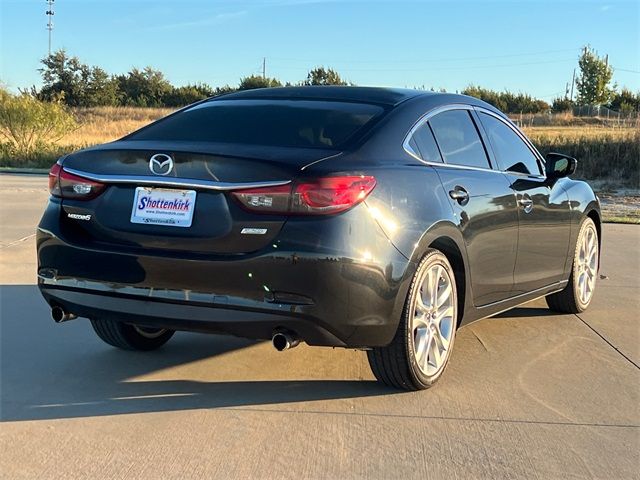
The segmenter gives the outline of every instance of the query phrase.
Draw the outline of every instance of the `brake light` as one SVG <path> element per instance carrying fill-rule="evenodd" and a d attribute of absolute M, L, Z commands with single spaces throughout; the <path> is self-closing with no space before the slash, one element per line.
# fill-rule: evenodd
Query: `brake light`
<path fill-rule="evenodd" d="M 87 200 L 95 198 L 103 192 L 106 187 L 104 184 L 72 174 L 64 170 L 60 164 L 54 164 L 49 173 L 49 185 L 50 195 L 66 199 Z"/>
<path fill-rule="evenodd" d="M 56 163 L 51 167 L 49 172 L 48 181 L 50 194 L 53 196 L 61 197 L 61 194 L 59 182 L 59 175 L 62 168 L 60 164 Z"/>
<path fill-rule="evenodd" d="M 270 214 L 287 214 L 318 215 L 339 213 L 349 209 L 361 202 L 369 195 L 376 185 L 376 179 L 372 176 L 336 176 L 301 181 L 290 185 L 237 191 L 231 193 L 240 203 L 242 207 L 252 212 Z"/>

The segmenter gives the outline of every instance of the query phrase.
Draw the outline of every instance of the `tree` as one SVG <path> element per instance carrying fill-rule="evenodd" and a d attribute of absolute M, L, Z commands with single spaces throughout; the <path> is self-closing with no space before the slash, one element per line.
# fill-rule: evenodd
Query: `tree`
<path fill-rule="evenodd" d="M 572 111 L 573 106 L 573 102 L 569 98 L 565 97 L 559 97 L 554 99 L 553 98 L 551 109 L 553 113 L 561 113 L 568 112 Z"/>
<path fill-rule="evenodd" d="M 613 93 L 613 89 L 609 85 L 612 79 L 613 73 L 613 68 L 609 66 L 607 58 L 602 58 L 598 56 L 596 52 L 587 47 L 585 47 L 579 61 L 580 74 L 576 80 L 577 92 L 578 90 L 577 103 L 580 105 L 603 105 L 608 103 Z"/>
<path fill-rule="evenodd" d="M 188 85 L 180 87 L 172 87 L 172 89 L 164 98 L 164 105 L 170 107 L 178 107 L 188 105 L 212 96 L 217 92 L 213 88 L 206 84 L 196 84 L 194 85 Z"/>
<path fill-rule="evenodd" d="M 505 113 L 540 113 L 548 111 L 550 107 L 546 102 L 534 98 L 527 94 L 521 93 L 515 94 L 508 91 L 502 92 L 498 92 L 472 85 L 466 88 L 461 93 L 478 98 L 492 105 Z"/>
<path fill-rule="evenodd" d="M 263 77 L 258 75 L 253 75 L 241 78 L 238 90 L 245 90 L 261 88 L 281 87 L 282 85 L 280 81 L 274 78 L 267 77 Z"/>
<path fill-rule="evenodd" d="M 92 106 L 114 106 L 119 104 L 119 90 L 118 85 L 114 78 L 101 68 L 97 67 L 92 67 L 89 81 L 86 87 L 83 106 L 91 107 Z"/>
<path fill-rule="evenodd" d="M 216 87 L 214 93 L 212 95 L 217 96 L 229 93 L 233 93 L 233 92 L 237 91 L 237 89 L 228 85 L 227 85 L 220 87 Z"/>
<path fill-rule="evenodd" d="M 624 88 L 619 92 L 615 92 L 612 96 L 609 106 L 611 109 L 625 113 L 637 112 L 640 111 L 640 90 L 635 95 L 631 90 Z"/>
<path fill-rule="evenodd" d="M 494 91 L 471 85 L 463 90 L 462 94 L 478 98 L 492 105 L 498 109 L 502 111 L 507 111 L 507 105 L 505 101 L 501 97 L 500 93 Z"/>
<path fill-rule="evenodd" d="M 166 96 L 170 94 L 173 88 L 162 72 L 148 66 L 141 70 L 134 68 L 126 74 L 117 76 L 116 78 L 121 96 L 121 103 L 125 105 L 144 107 L 159 107 L 164 106 Z"/>
<path fill-rule="evenodd" d="M 308 73 L 307 78 L 303 83 L 306 85 L 348 85 L 348 83 L 342 79 L 338 73 L 334 70 L 330 68 L 326 69 L 321 66 L 313 69 Z"/>
<path fill-rule="evenodd" d="M 83 63 L 76 57 L 71 57 L 63 50 L 58 50 L 41 61 L 44 67 L 39 70 L 42 76 L 44 85 L 37 96 L 42 100 L 53 101 L 60 100 L 70 106 L 84 106 L 115 105 L 118 101 L 117 85 L 112 77 L 99 67 L 92 67 Z"/>
<path fill-rule="evenodd" d="M 0 136 L 8 140 L 15 150 L 16 154 L 22 157 L 29 157 L 35 150 L 40 145 L 57 141 L 76 127 L 76 123 L 74 119 L 59 102 L 48 102 L 42 101 L 28 94 L 12 95 L 0 89 Z"/>

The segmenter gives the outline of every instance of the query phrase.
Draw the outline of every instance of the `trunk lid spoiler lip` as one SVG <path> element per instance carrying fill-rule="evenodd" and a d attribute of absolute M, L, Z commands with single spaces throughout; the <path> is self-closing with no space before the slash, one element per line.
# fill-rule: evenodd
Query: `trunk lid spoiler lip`
<path fill-rule="evenodd" d="M 144 175 L 118 175 L 96 174 L 91 173 L 71 168 L 63 167 L 67 172 L 87 179 L 102 183 L 111 184 L 129 184 L 155 186 L 194 188 L 218 191 L 225 191 L 279 186 L 290 184 L 292 180 L 284 180 L 234 183 L 174 177 L 170 178 L 158 176 Z"/>
<path fill-rule="evenodd" d="M 84 152 L 107 151 L 138 151 L 184 153 L 242 158 L 302 166 L 344 152 L 344 149 L 326 148 L 308 148 L 302 147 L 274 146 L 205 142 L 165 141 L 149 141 L 117 140 L 112 142 L 93 146 L 75 152 L 66 156 L 76 156 Z"/>
<path fill-rule="evenodd" d="M 111 184 L 131 184 L 157 186 L 196 188 L 218 191 L 226 191 L 287 185 L 293 181 L 290 179 L 249 182 L 222 182 L 217 180 L 177 177 L 166 177 L 150 175 L 105 174 L 92 172 L 70 166 L 66 160 L 86 152 L 99 151 L 154 150 L 160 152 L 169 151 L 173 152 L 192 153 L 203 155 L 218 155 L 232 157 L 241 157 L 254 160 L 260 160 L 285 167 L 292 167 L 300 173 L 312 166 L 327 160 L 345 155 L 346 151 L 270 147 L 259 149 L 254 146 L 243 146 L 238 149 L 238 145 L 205 144 L 173 142 L 156 142 L 154 146 L 147 142 L 139 142 L 118 140 L 113 142 L 84 149 L 61 157 L 57 163 L 63 167 L 65 171 L 94 181 Z M 296 165 L 290 161 L 296 157 L 301 161 Z M 297 156 L 299 152 L 307 155 Z"/>

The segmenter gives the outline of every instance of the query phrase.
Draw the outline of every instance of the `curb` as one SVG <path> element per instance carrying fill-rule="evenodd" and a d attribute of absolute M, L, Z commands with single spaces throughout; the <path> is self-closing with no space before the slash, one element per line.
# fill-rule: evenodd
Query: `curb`
<path fill-rule="evenodd" d="M 46 175 L 49 173 L 49 169 L 43 168 L 24 168 L 4 167 L 0 167 L 0 174 L 17 174 L 40 175 Z"/>

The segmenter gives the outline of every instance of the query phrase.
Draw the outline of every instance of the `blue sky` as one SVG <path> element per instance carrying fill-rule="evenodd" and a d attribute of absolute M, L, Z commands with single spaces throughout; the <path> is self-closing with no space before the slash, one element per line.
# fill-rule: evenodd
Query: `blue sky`
<path fill-rule="evenodd" d="M 601 54 L 608 54 L 610 63 L 615 67 L 615 83 L 640 91 L 640 1 L 479 1 L 471 2 L 437 1 L 239 0 L 235 1 L 95 0 L 55 0 L 53 49 L 63 48 L 86 63 L 99 66 L 114 74 L 149 65 L 162 70 L 173 84 L 205 82 L 215 86 L 238 83 L 240 77 L 261 72 L 262 57 L 266 57 L 267 74 L 293 83 L 304 79 L 308 70 L 317 65 L 331 66 L 347 79 L 361 85 L 410 87 L 421 86 L 460 90 L 471 83 L 498 90 L 524 91 L 547 100 L 564 92 L 583 45 L 589 44 Z M 39 60 L 47 54 L 46 0 L 0 0 L 0 81 L 12 89 L 40 83 Z"/>

